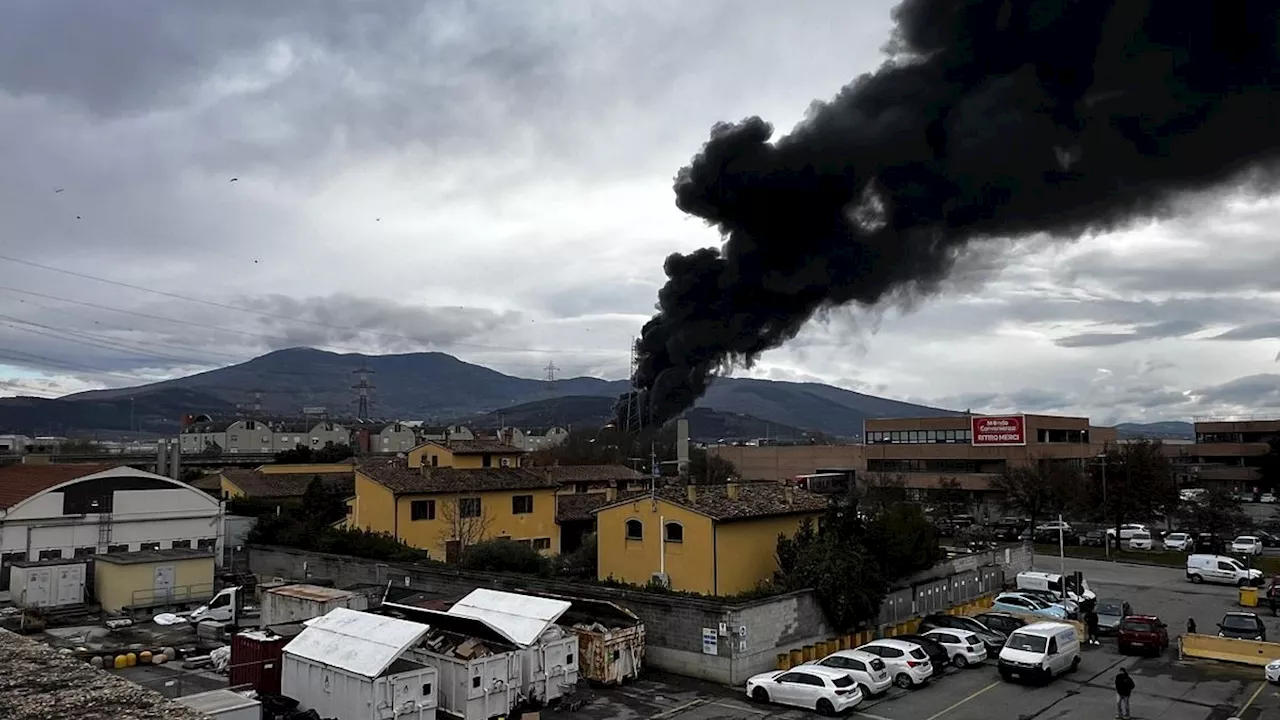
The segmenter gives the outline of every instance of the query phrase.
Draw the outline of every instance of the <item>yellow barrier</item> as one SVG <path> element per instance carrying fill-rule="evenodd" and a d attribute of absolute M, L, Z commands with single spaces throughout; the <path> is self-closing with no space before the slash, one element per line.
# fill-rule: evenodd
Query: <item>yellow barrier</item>
<path fill-rule="evenodd" d="M 1265 642 L 1197 634 L 1187 634 L 1179 637 L 1180 656 L 1216 660 L 1258 666 L 1264 666 L 1273 660 L 1280 659 L 1280 643 Z"/>
<path fill-rule="evenodd" d="M 776 660 L 776 669 L 780 671 L 789 670 L 792 666 L 790 662 L 790 653 L 778 653 Z"/>
<path fill-rule="evenodd" d="M 789 653 L 790 666 L 796 666 L 801 664 L 804 662 L 803 651 L 800 649 L 792 649 Z"/>

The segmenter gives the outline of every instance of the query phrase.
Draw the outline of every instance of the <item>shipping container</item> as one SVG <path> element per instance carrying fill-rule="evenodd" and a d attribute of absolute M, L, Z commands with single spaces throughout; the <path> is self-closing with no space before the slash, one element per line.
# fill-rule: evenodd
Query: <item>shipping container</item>
<path fill-rule="evenodd" d="M 336 717 L 345 720 L 434 720 L 436 713 L 438 674 L 436 669 L 405 658 L 407 651 L 416 645 L 428 631 L 428 626 L 419 623 L 342 608 L 337 608 L 314 620 L 284 648 L 281 681 L 282 694 L 298 701 L 300 710 L 314 710 L 322 717 Z"/>
<path fill-rule="evenodd" d="M 281 688 L 280 680 L 283 648 L 291 639 L 300 633 L 304 627 L 301 623 L 239 633 L 233 636 L 230 643 L 229 685 L 234 687 L 249 686 L 261 694 L 280 694 Z"/>
<path fill-rule="evenodd" d="M 42 608 L 59 608 L 83 604 L 85 600 L 85 588 L 87 573 L 87 561 L 82 558 L 72 559 L 56 559 L 33 561 L 14 561 L 8 568 L 10 575 L 9 593 L 14 604 L 21 607 Z"/>
<path fill-rule="evenodd" d="M 445 612 L 385 602 L 382 610 L 431 627 L 429 631 L 417 645 L 408 650 L 405 657 L 437 669 L 439 679 L 438 708 L 464 720 L 480 720 L 512 714 L 519 706 L 522 696 L 522 660 L 519 650 L 488 624 L 480 620 L 451 615 Z"/>
<path fill-rule="evenodd" d="M 261 607 L 261 623 L 263 627 L 296 623 L 323 616 L 335 608 L 345 608 L 353 610 L 365 610 L 368 606 L 368 598 L 365 594 L 308 584 L 294 584 L 269 589 L 263 593 Z"/>
<path fill-rule="evenodd" d="M 263 716 L 261 703 L 242 694 L 226 689 L 217 689 L 205 692 L 175 698 L 178 702 L 216 720 L 262 720 Z"/>
<path fill-rule="evenodd" d="M 579 671 L 581 676 L 594 683 L 606 685 L 616 685 L 638 677 L 643 661 L 645 649 L 645 629 L 638 617 L 626 609 L 608 601 L 574 598 L 561 598 L 571 601 L 571 608 L 559 620 L 559 625 L 579 637 Z"/>
<path fill-rule="evenodd" d="M 520 649 L 522 668 L 522 692 L 536 704 L 548 704 L 568 693 L 578 680 L 578 640 L 576 635 L 566 632 L 555 624 L 570 608 L 571 602 L 560 599 L 520 594 L 480 588 L 467 595 L 450 608 L 449 614 L 483 620 Z"/>

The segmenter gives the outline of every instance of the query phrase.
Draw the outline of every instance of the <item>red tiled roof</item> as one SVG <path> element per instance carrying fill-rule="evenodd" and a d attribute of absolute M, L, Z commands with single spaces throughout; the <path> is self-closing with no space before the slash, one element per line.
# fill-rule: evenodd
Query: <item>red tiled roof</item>
<path fill-rule="evenodd" d="M 393 461 L 388 463 L 360 466 L 359 471 L 371 479 L 396 493 L 406 494 L 419 493 L 454 493 L 553 488 L 559 485 L 542 475 L 522 468 L 489 468 L 463 469 L 439 467 L 409 468 L 399 461 Z"/>
<path fill-rule="evenodd" d="M 329 489 L 349 494 L 354 490 L 354 473 L 323 473 L 309 472 L 287 473 L 263 473 L 255 470 L 235 469 L 225 469 L 222 474 L 249 498 L 301 498 L 313 479 L 318 478 Z"/>
<path fill-rule="evenodd" d="M 694 485 L 694 499 L 690 501 L 687 488 L 679 486 L 666 486 L 655 490 L 657 498 L 678 506 L 689 508 L 721 522 L 800 513 L 816 513 L 826 510 L 830 503 L 827 497 L 798 488 L 786 486 L 776 482 L 739 483 L 737 499 L 729 499 L 726 485 Z M 634 496 L 624 497 L 597 510 L 630 502 L 649 493 L 640 493 Z"/>
<path fill-rule="evenodd" d="M 560 465 L 541 468 L 537 468 L 538 471 L 544 472 L 551 478 L 560 483 L 587 482 L 610 482 L 640 480 L 644 477 L 641 473 L 630 468 L 620 465 Z"/>
<path fill-rule="evenodd" d="M 433 440 L 427 442 L 446 448 L 454 454 L 469 454 L 498 453 L 517 454 L 527 452 L 517 447 L 493 440 L 455 440 L 441 441 Z"/>
<path fill-rule="evenodd" d="M 105 464 L 57 464 L 37 465 L 17 464 L 8 466 L 0 467 L 0 508 L 10 508 L 30 498 L 43 491 L 69 481 L 121 466 Z"/>

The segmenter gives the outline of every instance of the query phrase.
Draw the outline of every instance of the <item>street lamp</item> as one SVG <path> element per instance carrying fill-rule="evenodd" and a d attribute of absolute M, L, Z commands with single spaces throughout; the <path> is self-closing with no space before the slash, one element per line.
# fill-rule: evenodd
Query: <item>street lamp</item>
<path fill-rule="evenodd" d="M 1107 461 L 1108 455 L 1104 448 L 1104 451 L 1096 456 L 1094 462 L 1089 464 L 1101 467 L 1102 497 L 1103 530 L 1104 550 L 1105 558 L 1110 559 L 1110 542 L 1108 534 L 1107 521 Z M 1120 542 L 1119 530 L 1117 530 L 1117 550 Z"/>

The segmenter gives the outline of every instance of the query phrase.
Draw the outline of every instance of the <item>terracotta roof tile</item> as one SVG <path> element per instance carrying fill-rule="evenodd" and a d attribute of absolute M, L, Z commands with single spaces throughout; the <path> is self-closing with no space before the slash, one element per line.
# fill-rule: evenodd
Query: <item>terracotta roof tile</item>
<path fill-rule="evenodd" d="M 563 494 L 556 496 L 556 522 L 592 520 L 595 511 L 606 504 L 610 504 L 604 492 L 589 493 Z"/>
<path fill-rule="evenodd" d="M 358 471 L 396 493 L 404 494 L 417 493 L 448 493 L 555 488 L 559 485 L 542 475 L 522 468 L 494 468 L 462 469 L 438 467 L 408 468 L 399 460 L 384 464 L 376 464 L 361 466 Z"/>
<path fill-rule="evenodd" d="M 121 466 L 109 464 L 16 464 L 0 467 L 0 508 L 10 508 L 43 491 L 69 481 Z"/>
<path fill-rule="evenodd" d="M 299 498 L 304 495 L 307 487 L 313 479 L 318 477 L 324 485 L 331 489 L 347 494 L 352 493 L 354 488 L 354 473 L 322 473 L 310 472 L 288 473 L 262 473 L 256 470 L 228 468 L 220 473 L 242 490 L 248 498 Z"/>
<path fill-rule="evenodd" d="M 559 483 L 621 481 L 629 481 L 643 479 L 643 474 L 630 468 L 620 465 L 560 465 L 541 468 L 537 468 Z"/>
<path fill-rule="evenodd" d="M 729 521 L 801 513 L 812 513 L 825 511 L 829 505 L 827 497 L 798 488 L 785 486 L 777 482 L 739 483 L 737 499 L 729 499 L 726 485 L 694 485 L 694 500 L 689 500 L 687 487 L 679 486 L 665 486 L 656 491 L 657 497 L 672 504 L 695 510 L 718 521 Z M 648 494 L 641 492 L 622 498 L 603 507 L 610 507 L 626 503 Z M 788 488 L 791 493 L 788 503 Z"/>
<path fill-rule="evenodd" d="M 521 453 L 526 452 L 517 447 L 494 440 L 448 440 L 444 444 L 452 453 L 457 454 L 502 453 Z"/>

